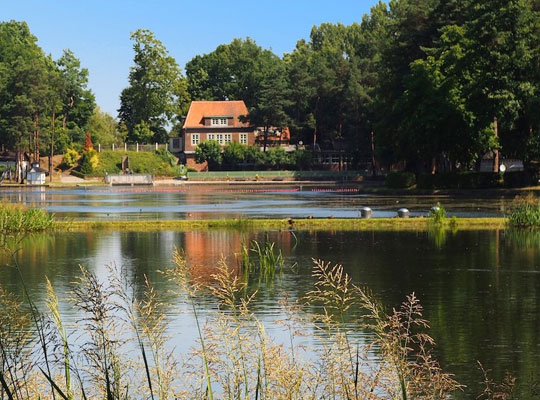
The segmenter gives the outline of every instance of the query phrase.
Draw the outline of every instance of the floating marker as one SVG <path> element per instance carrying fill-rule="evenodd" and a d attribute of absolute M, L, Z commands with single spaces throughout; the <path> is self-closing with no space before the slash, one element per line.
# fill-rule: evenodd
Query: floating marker
<path fill-rule="evenodd" d="M 400 208 L 397 213 L 399 218 L 409 218 L 410 214 L 409 210 L 406 208 Z"/>
<path fill-rule="evenodd" d="M 361 210 L 361 217 L 364 218 L 368 219 L 372 217 L 372 209 L 368 207 L 363 207 Z"/>

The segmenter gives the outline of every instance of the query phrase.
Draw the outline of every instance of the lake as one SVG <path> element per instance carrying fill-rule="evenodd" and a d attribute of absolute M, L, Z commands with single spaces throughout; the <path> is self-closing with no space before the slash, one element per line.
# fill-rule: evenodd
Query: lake
<path fill-rule="evenodd" d="M 484 217 L 504 216 L 513 197 L 508 196 L 477 193 L 461 196 L 434 195 L 430 196 L 394 196 L 363 193 L 357 185 L 292 185 L 227 185 L 205 184 L 175 187 L 93 187 L 68 189 L 28 188 L 0 188 L 0 199 L 41 207 L 61 217 L 96 220 L 127 219 L 230 218 L 266 218 L 307 217 L 324 218 L 332 216 L 338 218 L 352 218 L 360 216 L 360 209 L 365 206 L 373 208 L 373 217 L 394 217 L 399 208 L 407 207 L 413 216 L 427 215 L 431 207 L 439 202 L 446 208 L 450 216 L 467 217 L 475 216 Z"/>
<path fill-rule="evenodd" d="M 540 381 L 540 233 L 503 230 L 450 232 L 436 231 L 367 232 L 328 231 L 322 232 L 301 232 L 276 231 L 245 234 L 233 231 L 182 232 L 100 232 L 39 234 L 23 238 L 18 258 L 31 297 L 42 309 L 45 295 L 44 275 L 50 278 L 60 298 L 65 299 L 79 273 L 78 264 L 82 264 L 104 281 L 107 276 L 106 265 L 122 267 L 137 291 L 141 291 L 145 274 L 161 293 L 167 293 L 169 285 L 157 271 L 172 266 L 171 258 L 174 247 L 183 248 L 191 265 L 213 266 L 223 254 L 233 266 L 243 240 L 273 241 L 283 253 L 287 265 L 297 264 L 295 268 L 286 268 L 271 283 L 250 282 L 251 288 L 259 290 L 254 305 L 255 313 L 278 341 L 285 341 L 286 334 L 272 322 L 283 315 L 278 303 L 285 296 L 295 300 L 312 288 L 314 279 L 311 275 L 312 257 L 342 264 L 358 286 L 369 287 L 387 308 L 397 307 L 413 291 L 420 299 L 432 328 L 431 333 L 438 345 L 437 355 L 445 369 L 455 374 L 458 381 L 468 386 L 463 397 L 471 397 L 479 393 L 482 376 L 477 367 L 477 359 L 500 381 L 508 370 L 519 380 L 520 398 L 532 398 Z M 79 191 L 45 191 L 45 198 L 36 204 L 49 208 L 66 207 L 64 213 L 88 218 L 95 215 L 103 216 L 103 208 L 116 208 L 133 203 L 138 207 L 157 207 L 183 200 L 186 207 L 203 199 L 206 206 L 246 201 L 250 198 L 241 194 L 220 194 L 154 193 L 130 192 L 118 195 L 99 188 L 95 193 L 81 195 Z M 196 338 L 195 322 L 191 313 L 172 296 L 168 296 L 167 316 L 173 336 L 171 346 L 181 353 L 193 345 Z M 327 202 L 316 204 L 322 196 L 308 193 L 280 193 L 274 199 L 284 202 L 288 201 L 336 213 L 350 211 L 367 200 L 358 194 L 346 195 L 330 194 Z M 0 267 L 0 283 L 21 294 L 21 282 L 13 269 Z M 66 322 L 75 322 L 80 316 L 67 302 L 61 302 L 61 313 Z M 371 335 L 353 322 L 358 310 L 353 310 L 347 325 L 359 337 Z M 482 212 L 496 214 L 505 200 L 490 200 Z M 405 200 L 421 210 L 431 203 L 431 199 Z M 456 212 L 465 212 L 464 199 L 444 202 L 455 205 Z M 212 311 L 215 305 L 203 299 L 199 306 L 203 313 Z M 254 202 L 268 205 L 268 195 L 255 195 Z M 146 211 L 145 216 L 168 216 L 160 211 Z M 388 197 L 374 203 L 384 203 L 386 207 L 395 206 Z M 230 215 L 225 206 L 218 215 Z M 172 211 L 170 215 L 179 216 L 185 211 Z M 201 211 L 201 215 L 209 216 L 211 212 Z M 33 195 L 25 194 L 28 203 Z M 11 262 L 4 256 L 2 264 Z"/>

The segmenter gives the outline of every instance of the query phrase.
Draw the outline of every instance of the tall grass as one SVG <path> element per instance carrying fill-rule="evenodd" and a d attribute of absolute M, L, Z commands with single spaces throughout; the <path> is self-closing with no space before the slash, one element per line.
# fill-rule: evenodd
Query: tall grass
<path fill-rule="evenodd" d="M 513 202 L 511 211 L 508 217 L 509 226 L 523 228 L 531 228 L 540 227 L 540 199 L 532 194 L 530 194 L 524 197 L 517 197 Z"/>
<path fill-rule="evenodd" d="M 33 208 L 28 208 L 23 205 L 0 202 L 0 232 L 7 233 L 25 233 L 43 231 L 54 228 L 54 215 L 47 212 L 41 209 Z"/>
<path fill-rule="evenodd" d="M 24 303 L 4 290 L 0 290 L 0 307 L 7 312 L 0 313 L 0 399 L 49 399 L 53 398 L 125 400 L 134 399 L 233 399 L 237 400 L 372 399 L 445 399 L 462 388 L 451 375 L 443 371 L 433 353 L 434 341 L 428 334 L 429 324 L 423 317 L 419 300 L 413 293 L 396 309 L 387 312 L 369 291 L 356 286 L 341 266 L 314 259 L 312 290 L 297 302 L 282 301 L 284 317 L 278 322 L 288 333 L 288 344 L 274 342 L 254 313 L 252 303 L 257 294 L 249 290 L 240 274 L 222 259 L 207 277 L 188 264 L 182 252 L 174 251 L 173 266 L 162 273 L 174 286 L 175 301 L 188 305 L 195 317 L 198 339 L 191 351 L 180 359 L 175 358 L 169 346 L 169 335 L 181 335 L 182 331 L 172 330 L 167 321 L 168 306 L 161 298 L 166 294 L 157 292 L 145 277 L 142 293 L 131 286 L 124 271 L 110 267 L 108 279 L 101 281 L 91 272 L 82 267 L 70 297 L 59 299 L 48 282 L 48 315 L 59 337 L 46 342 L 49 354 L 55 354 L 57 361 L 51 362 L 50 372 L 42 372 L 43 359 L 34 330 L 30 329 L 32 317 Z M 83 316 L 76 324 L 67 326 L 61 320 L 60 311 L 62 302 L 70 302 Z M 202 297 L 215 303 L 214 311 L 201 319 L 199 305 Z M 506 389 L 487 380 L 485 398 Z M 372 331 L 372 340 L 358 339 L 353 331 L 360 328 Z M 305 335 L 314 336 L 319 346 L 306 346 Z M 351 315 L 351 310 L 361 307 L 363 315 Z M 54 391 L 44 389 L 53 385 Z"/>

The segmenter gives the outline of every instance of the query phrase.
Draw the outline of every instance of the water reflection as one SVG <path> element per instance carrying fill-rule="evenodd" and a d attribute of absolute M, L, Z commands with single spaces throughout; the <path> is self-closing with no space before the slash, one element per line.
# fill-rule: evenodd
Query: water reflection
<path fill-rule="evenodd" d="M 366 205 L 372 208 L 374 217 L 394 217 L 399 207 L 407 207 L 413 216 L 426 215 L 431 207 L 438 202 L 444 205 L 450 216 L 501 216 L 505 214 L 508 205 L 512 199 L 503 196 L 484 198 L 476 197 L 422 196 L 400 196 L 368 195 L 360 193 L 357 187 L 345 187 L 341 185 L 326 186 L 322 189 L 317 185 L 277 186 L 257 188 L 250 186 L 203 185 L 203 186 L 136 188 L 106 187 L 66 189 L 27 188 L 0 188 L 0 199 L 42 207 L 62 217 L 86 219 L 151 219 L 249 217 L 253 218 L 270 217 L 278 218 L 287 217 L 338 217 L 351 218 L 360 216 L 359 210 Z"/>
<path fill-rule="evenodd" d="M 369 287 L 388 308 L 399 305 L 406 295 L 414 291 L 424 305 L 426 318 L 431 321 L 433 335 L 439 346 L 437 352 L 443 365 L 456 375 L 457 379 L 478 391 L 481 378 L 475 360 L 479 360 L 501 380 L 506 370 L 511 371 L 522 385 L 520 390 L 530 394 L 532 382 L 538 378 L 540 363 L 540 236 L 536 233 L 496 230 L 472 232 L 458 231 L 397 232 L 298 232 L 295 237 L 291 232 L 241 233 L 226 231 L 196 232 L 98 232 L 45 234 L 28 236 L 19 245 L 18 259 L 32 297 L 42 308 L 44 299 L 44 275 L 49 276 L 61 298 L 66 298 L 78 273 L 80 263 L 104 279 L 107 263 L 122 267 L 137 289 L 141 292 L 145 274 L 169 302 L 168 316 L 173 331 L 183 333 L 173 343 L 180 351 L 190 345 L 195 337 L 193 318 L 178 305 L 178 299 L 169 293 L 170 285 L 157 270 L 171 267 L 171 256 L 175 247 L 185 249 L 189 265 L 208 266 L 225 256 L 231 265 L 235 265 L 235 254 L 240 252 L 242 240 L 272 240 L 282 250 L 287 264 L 299 263 L 294 271 L 287 269 L 270 284 L 250 283 L 259 290 L 254 307 L 259 318 L 267 324 L 272 335 L 279 339 L 283 334 L 273 324 L 274 318 L 282 316 L 278 302 L 286 295 L 293 300 L 303 296 L 313 283 L 311 275 L 312 257 L 343 264 L 356 285 Z M 3 267 L 0 271 L 0 282 L 21 294 L 22 289 L 14 269 Z M 77 319 L 76 313 L 63 302 L 62 313 L 69 322 Z M 199 307 L 210 311 L 214 305 L 203 298 Z M 11 262 L 4 253 L 1 260 L 2 265 Z M 359 335 L 369 334 L 359 331 Z"/>

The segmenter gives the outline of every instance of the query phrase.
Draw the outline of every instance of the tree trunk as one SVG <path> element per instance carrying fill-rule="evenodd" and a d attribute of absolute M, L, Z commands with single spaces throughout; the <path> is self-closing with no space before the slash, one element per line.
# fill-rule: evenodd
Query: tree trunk
<path fill-rule="evenodd" d="M 493 163 L 493 172 L 495 173 L 499 172 L 499 150 L 495 148 L 494 152 Z M 498 139 L 498 122 L 497 117 L 494 117 L 494 135 L 495 139 Z"/>
<path fill-rule="evenodd" d="M 49 160 L 49 179 L 51 183 L 53 179 L 53 164 L 54 150 L 55 130 L 55 112 L 53 109 L 52 118 L 52 123 L 51 138 L 51 142 Z"/>
<path fill-rule="evenodd" d="M 267 146 L 268 133 L 269 127 L 267 126 L 265 126 L 264 135 L 264 141 L 263 148 L 263 152 L 266 152 Z"/>

